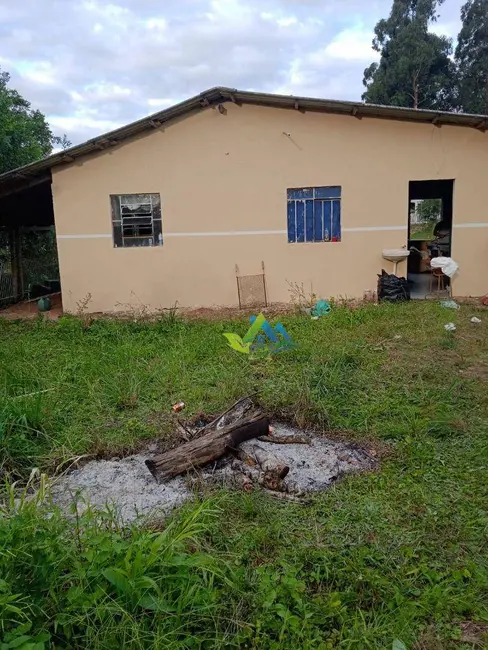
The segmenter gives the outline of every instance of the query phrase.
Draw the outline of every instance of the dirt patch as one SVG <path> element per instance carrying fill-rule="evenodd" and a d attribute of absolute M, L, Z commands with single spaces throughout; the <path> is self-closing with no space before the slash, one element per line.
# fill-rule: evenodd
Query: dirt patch
<path fill-rule="evenodd" d="M 253 307 L 229 307 L 216 305 L 211 307 L 187 307 L 176 305 L 174 307 L 150 309 L 147 305 L 120 305 L 121 309 L 109 312 L 88 312 L 84 315 L 90 318 L 90 321 L 98 320 L 115 319 L 122 321 L 146 321 L 151 322 L 166 316 L 172 316 L 188 320 L 220 321 L 224 320 L 229 321 L 247 319 L 252 315 L 261 313 L 270 318 L 288 314 L 302 313 L 302 308 L 292 302 L 278 302 L 270 304 L 266 307 L 257 305 Z M 331 305 L 356 310 L 372 302 L 371 300 L 361 299 L 334 298 L 330 300 Z"/>
<path fill-rule="evenodd" d="M 478 622 L 466 621 L 459 624 L 461 632 L 460 642 L 465 643 L 472 644 L 473 648 L 486 648 L 488 641 L 488 622 Z"/>
<path fill-rule="evenodd" d="M 228 320 L 238 320 L 247 319 L 251 316 L 261 312 L 269 317 L 292 313 L 297 310 L 289 303 L 274 303 L 266 307 L 248 307 L 244 308 L 219 306 L 194 308 L 177 306 L 172 308 L 149 309 L 146 305 L 130 307 L 110 312 L 89 312 L 92 321 L 99 320 L 109 320 L 153 322 L 162 318 L 171 316 L 185 320 L 203 320 L 207 321 Z"/>
<path fill-rule="evenodd" d="M 440 640 L 434 625 L 429 625 L 422 633 L 414 645 L 412 650 L 446 650 L 446 649 L 442 641 Z"/>
<path fill-rule="evenodd" d="M 472 379 L 479 379 L 483 381 L 488 381 L 488 362 L 482 362 L 460 371 L 460 375 L 465 378 Z"/>
<path fill-rule="evenodd" d="M 82 509 L 88 503 L 97 508 L 102 508 L 107 504 L 116 510 L 123 521 L 132 521 L 140 517 L 158 516 L 192 498 L 193 493 L 186 478 L 178 477 L 159 485 L 145 466 L 145 460 L 154 455 L 156 448 L 154 444 L 143 453 L 120 459 L 92 461 L 58 480 L 53 489 L 53 501 L 68 513 L 75 497 Z M 301 493 L 314 493 L 327 488 L 347 473 L 373 469 L 376 465 L 375 456 L 357 445 L 328 439 L 311 432 L 306 432 L 281 424 L 275 424 L 274 437 L 299 435 L 308 439 L 310 444 L 292 444 L 280 445 L 259 441 L 259 445 L 283 459 L 290 468 L 289 476 L 286 480 L 292 481 Z M 232 471 L 233 456 L 227 456 L 211 466 L 206 466 L 199 474 L 199 481 L 203 484 L 228 483 L 227 479 Z M 240 446 L 245 449 L 246 442 Z"/>
<path fill-rule="evenodd" d="M 242 320 L 258 313 L 262 313 L 269 317 L 280 316 L 278 315 L 293 313 L 294 307 L 289 303 L 274 303 L 267 307 L 261 306 L 257 306 L 253 308 L 224 307 L 198 308 L 182 308 L 178 310 L 178 315 L 191 320 L 196 319 L 200 319 L 212 321 L 217 320 Z"/>
<path fill-rule="evenodd" d="M 486 643 L 488 640 L 488 623 L 484 622 L 463 621 L 454 625 L 460 629 L 459 638 L 453 639 L 446 646 L 446 642 L 441 639 L 436 629 L 435 625 L 432 624 L 425 628 L 411 650 L 444 650 L 457 648 L 462 645 L 465 648 L 467 644 L 473 650 L 481 650 L 488 647 Z"/>
<path fill-rule="evenodd" d="M 62 316 L 63 312 L 62 302 L 60 293 L 50 295 L 51 304 L 51 308 L 49 311 L 40 313 L 38 308 L 37 299 L 19 302 L 0 310 L 0 317 L 9 320 L 32 319 L 41 317 L 47 320 L 57 320 Z"/>

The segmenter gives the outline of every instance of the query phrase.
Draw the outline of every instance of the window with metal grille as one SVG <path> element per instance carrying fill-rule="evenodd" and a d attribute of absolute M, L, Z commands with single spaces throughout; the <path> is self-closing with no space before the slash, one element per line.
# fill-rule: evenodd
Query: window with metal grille
<path fill-rule="evenodd" d="M 160 194 L 129 194 L 127 195 L 111 195 L 113 235 L 114 247 L 128 247 L 155 246 L 163 244 Z"/>
<path fill-rule="evenodd" d="M 331 187 L 323 187 L 292 189 L 287 190 L 288 205 L 287 209 L 288 231 L 288 243 L 313 242 L 341 242 L 341 186 L 335 186 Z"/>

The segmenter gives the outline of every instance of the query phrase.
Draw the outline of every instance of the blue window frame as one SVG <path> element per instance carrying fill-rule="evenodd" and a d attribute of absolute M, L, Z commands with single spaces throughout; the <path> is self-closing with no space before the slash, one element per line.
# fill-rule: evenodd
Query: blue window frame
<path fill-rule="evenodd" d="M 341 242 L 341 187 L 336 185 L 331 187 L 323 187 L 292 189 L 287 189 L 287 199 L 288 239 L 289 243 L 318 242 Z"/>

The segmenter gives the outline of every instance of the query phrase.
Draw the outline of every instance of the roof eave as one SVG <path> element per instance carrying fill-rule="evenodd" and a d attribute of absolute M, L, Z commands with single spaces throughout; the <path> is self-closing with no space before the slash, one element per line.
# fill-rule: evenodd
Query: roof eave
<path fill-rule="evenodd" d="M 359 119 L 366 117 L 422 123 L 430 123 L 439 127 L 443 125 L 465 126 L 484 131 L 488 130 L 488 116 L 446 112 L 369 104 L 357 102 L 330 100 L 290 95 L 280 95 L 241 90 L 225 87 L 214 87 L 175 105 L 75 146 L 52 155 L 48 157 L 0 175 L 0 184 L 15 183 L 29 180 L 43 170 L 48 170 L 57 165 L 69 164 L 79 157 L 120 144 L 125 139 L 150 130 L 161 127 L 164 123 L 210 105 L 228 101 L 282 108 L 288 108 L 306 111 L 317 111 L 342 115 L 350 115 Z"/>
<path fill-rule="evenodd" d="M 409 108 L 393 106 L 388 106 L 347 101 L 331 100 L 289 95 L 278 95 L 248 91 L 227 90 L 223 88 L 219 90 L 222 96 L 228 100 L 231 92 L 234 101 L 278 107 L 294 108 L 304 110 L 314 110 L 357 117 L 367 117 L 426 123 L 432 123 L 438 125 L 448 125 L 467 126 L 482 129 L 484 124 L 488 126 L 488 115 L 482 115 Z"/>
<path fill-rule="evenodd" d="M 217 102 L 227 101 L 221 94 L 221 90 L 232 92 L 230 88 L 223 89 L 216 87 L 203 92 L 198 95 L 122 127 L 103 134 L 77 145 L 51 155 L 45 158 L 4 173 L 0 175 L 0 183 L 6 179 L 19 180 L 26 177 L 34 175 L 39 171 L 63 164 L 69 163 L 80 157 L 98 150 L 103 150 L 119 144 L 127 138 L 161 126 L 166 122 Z"/>

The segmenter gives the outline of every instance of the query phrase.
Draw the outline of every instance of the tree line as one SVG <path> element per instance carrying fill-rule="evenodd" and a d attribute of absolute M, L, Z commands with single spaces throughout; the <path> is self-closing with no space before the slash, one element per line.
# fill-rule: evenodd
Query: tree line
<path fill-rule="evenodd" d="M 380 54 L 380 61 L 373 63 L 365 70 L 363 82 L 366 89 L 361 99 L 369 103 L 416 108 L 484 114 L 488 114 L 488 0 L 468 0 L 461 8 L 462 27 L 454 50 L 452 39 L 437 34 L 431 30 L 438 18 L 438 9 L 445 0 L 394 0 L 388 18 L 379 21 L 374 29 L 373 49 Z"/>
<path fill-rule="evenodd" d="M 373 63 L 365 70 L 363 82 L 366 88 L 362 98 L 365 102 L 415 108 L 488 114 L 488 0 L 467 0 L 461 11 L 462 27 L 454 50 L 452 39 L 433 33 L 432 28 L 438 17 L 438 9 L 445 0 L 394 0 L 389 16 L 377 22 L 372 48 L 380 54 L 380 61 Z M 66 136 L 58 137 L 53 134 L 45 117 L 39 110 L 35 110 L 17 91 L 9 87 L 9 74 L 0 70 L 0 174 L 49 155 L 55 147 L 70 146 Z"/>

